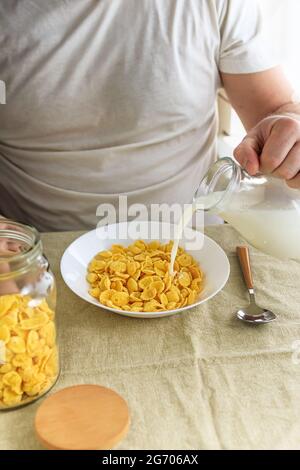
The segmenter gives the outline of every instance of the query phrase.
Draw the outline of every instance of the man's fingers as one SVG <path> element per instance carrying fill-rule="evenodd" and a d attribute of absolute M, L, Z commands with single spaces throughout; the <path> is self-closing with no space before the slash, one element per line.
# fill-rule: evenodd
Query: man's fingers
<path fill-rule="evenodd" d="M 288 181 L 287 182 L 288 186 L 293 189 L 296 189 L 300 190 L 300 173 L 298 173 L 298 175 L 294 178 Z"/>
<path fill-rule="evenodd" d="M 0 241 L 0 255 L 2 256 L 6 256 L 10 255 L 11 256 L 15 253 L 20 253 L 22 250 L 22 243 L 17 241 L 15 241 L 7 237 L 3 237 Z M 13 225 L 8 223 L 4 222 L 6 220 L 1 217 L 0 220 L 0 230 L 16 230 L 16 226 Z M 18 228 L 19 233 L 24 231 L 20 228 Z"/>
<path fill-rule="evenodd" d="M 254 175 L 258 173 L 259 169 L 259 148 L 257 140 L 253 137 L 247 136 L 235 150 L 234 153 L 235 158 L 240 164 L 250 175 Z"/>
<path fill-rule="evenodd" d="M 300 121 L 288 117 L 274 118 L 274 121 L 270 118 L 265 119 L 253 129 L 250 132 L 234 152 L 234 156 L 241 166 L 247 170 L 250 175 L 255 175 L 259 172 L 265 174 L 269 174 L 287 181 L 290 187 L 300 189 Z"/>
<path fill-rule="evenodd" d="M 288 119 L 283 119 L 276 121 L 270 134 L 265 143 L 260 158 L 260 171 L 265 174 L 270 174 L 276 171 L 283 163 L 289 153 L 299 139 L 300 135 L 300 125 L 296 120 Z"/>
<path fill-rule="evenodd" d="M 283 162 L 273 173 L 274 176 L 282 179 L 289 180 L 293 179 L 297 176 L 300 171 L 300 143 L 298 142 L 292 149 L 287 156 Z"/>

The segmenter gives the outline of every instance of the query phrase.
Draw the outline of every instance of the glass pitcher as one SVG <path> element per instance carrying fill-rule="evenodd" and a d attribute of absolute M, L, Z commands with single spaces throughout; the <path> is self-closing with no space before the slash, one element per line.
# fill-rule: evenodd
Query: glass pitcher
<path fill-rule="evenodd" d="M 43 254 L 41 241 L 38 232 L 32 227 L 20 224 L 4 219 L 0 219 L 0 411 L 24 405 L 35 400 L 47 392 L 57 380 L 59 372 L 59 365 L 56 338 L 55 311 L 56 301 L 55 281 L 47 260 Z"/>
<path fill-rule="evenodd" d="M 221 216 L 224 220 L 232 225 L 251 245 L 264 252 L 278 258 L 300 260 L 300 190 L 289 188 L 285 181 L 268 176 L 260 175 L 252 177 L 231 158 L 227 157 L 217 161 L 208 171 L 201 183 L 194 197 L 195 210 L 201 209 Z"/>

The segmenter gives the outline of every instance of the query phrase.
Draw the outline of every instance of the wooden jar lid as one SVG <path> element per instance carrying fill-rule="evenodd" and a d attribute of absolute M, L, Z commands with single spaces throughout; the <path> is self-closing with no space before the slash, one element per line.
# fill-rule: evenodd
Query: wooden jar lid
<path fill-rule="evenodd" d="M 129 428 L 129 411 L 126 401 L 112 390 L 98 385 L 80 385 L 66 388 L 57 392 L 46 399 L 38 409 L 35 419 L 35 426 L 37 437 L 46 448 L 56 450 L 103 450 L 110 449 L 118 443 L 126 435 Z"/>

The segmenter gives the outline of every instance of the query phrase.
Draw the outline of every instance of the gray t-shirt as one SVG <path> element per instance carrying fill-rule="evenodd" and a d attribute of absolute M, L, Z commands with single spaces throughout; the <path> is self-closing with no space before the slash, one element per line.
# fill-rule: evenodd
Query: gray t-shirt
<path fill-rule="evenodd" d="M 259 10 L 254 0 L 46 0 L 0 0 L 0 79 L 6 82 L 7 105 L 0 105 L 0 213 L 23 222 L 31 223 L 41 230 L 63 230 L 96 227 L 96 207 L 102 203 L 118 204 L 118 194 L 127 194 L 131 203 L 189 203 L 201 178 L 216 156 L 216 93 L 220 85 L 219 71 L 230 73 L 249 73 L 267 69 L 275 65 L 260 32 Z"/>

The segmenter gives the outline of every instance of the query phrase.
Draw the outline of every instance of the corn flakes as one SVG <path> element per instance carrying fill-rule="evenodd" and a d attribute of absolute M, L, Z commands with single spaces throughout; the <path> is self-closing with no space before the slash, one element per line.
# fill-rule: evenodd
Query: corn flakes
<path fill-rule="evenodd" d="M 6 408 L 19 405 L 35 398 L 49 389 L 55 383 L 58 373 L 58 356 L 55 344 L 56 334 L 53 311 L 44 299 L 37 307 L 29 296 L 21 296 L 17 294 L 0 296 L 0 340 L 5 344 L 5 363 L 0 366 L 0 408 Z M 94 268 L 99 269 L 99 264 L 95 264 Z"/>
<path fill-rule="evenodd" d="M 155 288 L 151 286 L 153 285 L 151 283 L 149 286 L 145 288 L 141 295 L 141 299 L 144 300 L 152 300 L 156 298 L 157 292 Z"/>
<path fill-rule="evenodd" d="M 21 320 L 20 324 L 22 329 L 24 330 L 28 330 L 39 329 L 47 323 L 49 319 L 46 313 L 44 312 L 39 312 L 33 317 L 25 320 Z"/>
<path fill-rule="evenodd" d="M 8 343 L 7 346 L 13 353 L 25 353 L 26 351 L 26 347 L 25 342 L 23 338 L 17 336 L 13 336 Z"/>
<path fill-rule="evenodd" d="M 129 294 L 126 292 L 119 292 L 115 291 L 117 292 L 113 292 L 110 299 L 114 305 L 119 306 L 123 306 L 127 304 L 129 300 Z"/>
<path fill-rule="evenodd" d="M 10 332 L 9 328 L 5 325 L 1 325 L 3 326 L 0 326 L 0 341 L 3 341 L 4 343 L 5 344 L 9 342 L 10 338 Z"/>
<path fill-rule="evenodd" d="M 204 275 L 197 263 L 191 255 L 187 253 L 180 247 L 174 264 L 175 276 L 170 275 L 169 271 L 173 242 L 163 245 L 158 241 L 152 241 L 148 244 L 141 240 L 137 240 L 131 246 L 113 245 L 110 250 L 98 253 L 89 264 L 86 278 L 90 286 L 89 292 L 91 296 L 99 300 L 101 304 L 116 309 L 137 312 L 158 312 L 164 310 L 179 309 L 194 303 L 203 289 L 204 283 Z M 23 324 L 27 325 L 30 318 L 24 319 Z M 38 331 L 43 331 L 42 326 Z M 30 330 L 36 330 L 33 326 Z"/>
<path fill-rule="evenodd" d="M 15 300 L 16 300 L 14 295 L 6 295 L 1 297 L 0 298 L 0 318 L 2 318 L 8 312 L 15 302 Z"/>
<path fill-rule="evenodd" d="M 20 394 L 16 393 L 9 388 L 4 388 L 3 392 L 2 401 L 6 406 L 14 406 L 20 403 L 22 399 L 22 394 Z"/>
<path fill-rule="evenodd" d="M 191 283 L 191 275 L 189 275 L 189 273 L 182 271 L 181 273 L 180 271 L 178 278 L 178 282 L 180 285 L 181 286 L 185 288 L 185 287 L 189 287 Z"/>
<path fill-rule="evenodd" d="M 6 385 L 8 387 L 15 393 L 20 394 L 22 393 L 20 388 L 21 386 L 22 380 L 20 376 L 17 372 L 13 371 L 12 371 L 5 374 L 2 379 L 4 386 Z"/>

